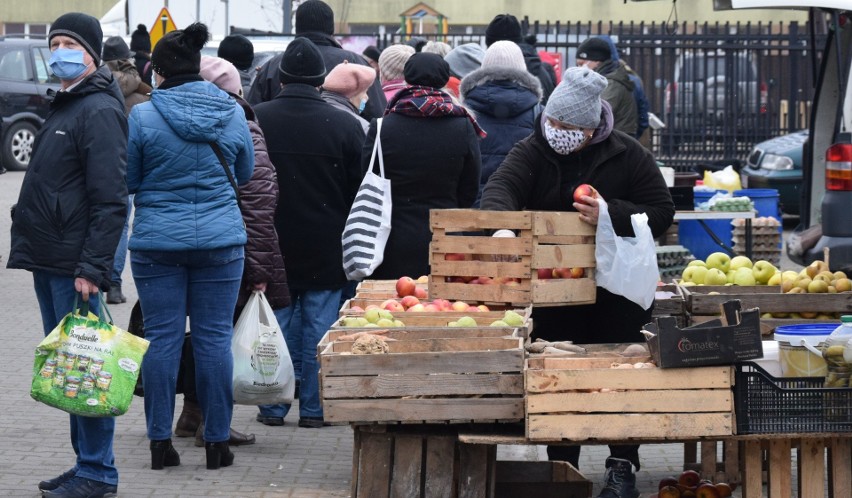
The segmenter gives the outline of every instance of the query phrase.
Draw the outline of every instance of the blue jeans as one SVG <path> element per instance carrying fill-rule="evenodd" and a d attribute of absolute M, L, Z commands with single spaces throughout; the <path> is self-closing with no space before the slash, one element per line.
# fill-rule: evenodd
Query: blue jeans
<path fill-rule="evenodd" d="M 111 278 L 111 282 L 114 284 L 121 285 L 122 281 L 122 274 L 125 266 L 128 247 L 128 233 L 131 213 L 133 205 L 133 196 L 132 194 L 128 196 L 127 207 L 127 213 L 125 222 L 114 258 L 114 263 Z"/>
<path fill-rule="evenodd" d="M 300 390 L 299 405 L 300 417 L 323 417 L 321 401 L 319 395 L 319 364 L 317 356 L 317 345 L 337 318 L 342 288 L 333 290 L 299 291 L 291 290 L 291 306 L 275 311 L 276 317 L 284 333 L 289 352 L 294 362 L 294 370 L 297 360 L 301 365 L 301 373 L 296 375 L 300 382 Z M 260 413 L 265 416 L 285 416 L 289 411 L 290 405 L 265 405 L 260 407 Z M 298 311 L 300 318 L 297 323 L 293 319 Z"/>
<path fill-rule="evenodd" d="M 148 438 L 152 440 L 170 439 L 174 412 L 176 384 L 188 314 L 192 333 L 192 343 L 195 365 L 197 395 L 205 423 L 204 440 L 208 442 L 228 441 L 233 405 L 231 340 L 233 333 L 232 321 L 243 269 L 244 252 L 242 245 L 218 249 L 186 251 L 131 251 L 131 266 L 144 317 L 145 337 L 151 342 L 143 363 L 142 373 Z"/>
<path fill-rule="evenodd" d="M 72 446 L 77 457 L 74 469 L 77 476 L 118 486 L 118 475 L 113 452 L 113 437 L 115 425 L 115 419 L 111 417 L 89 417 L 70 415 L 70 430 Z M 42 318 L 45 337 L 49 334 L 72 309 L 75 297 L 74 278 L 60 276 L 40 271 L 33 272 L 34 286 Z M 90 299 L 90 309 L 94 314 L 99 314 L 99 306 L 97 297 L 93 295 Z"/>

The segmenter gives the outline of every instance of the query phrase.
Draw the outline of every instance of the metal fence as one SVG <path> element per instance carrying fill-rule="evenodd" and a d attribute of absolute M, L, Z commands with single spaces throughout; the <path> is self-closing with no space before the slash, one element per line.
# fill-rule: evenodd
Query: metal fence
<path fill-rule="evenodd" d="M 754 143 L 807 127 L 815 72 L 809 52 L 812 44 L 819 46 L 824 43 L 825 35 L 808 33 L 808 26 L 797 23 L 648 23 L 531 23 L 526 18 L 523 23 L 525 31 L 534 36 L 537 50 L 560 54 L 563 70 L 575 64 L 575 52 L 580 43 L 590 36 L 607 35 L 614 40 L 621 56 L 642 79 L 651 110 L 665 126 L 649 132 L 648 145 L 659 159 L 680 171 L 708 165 L 743 164 Z M 424 34 L 423 38 L 444 41 L 452 46 L 472 42 L 484 44 L 484 34 Z M 407 41 L 407 37 L 397 34 L 387 34 L 378 42 L 383 46 Z"/>

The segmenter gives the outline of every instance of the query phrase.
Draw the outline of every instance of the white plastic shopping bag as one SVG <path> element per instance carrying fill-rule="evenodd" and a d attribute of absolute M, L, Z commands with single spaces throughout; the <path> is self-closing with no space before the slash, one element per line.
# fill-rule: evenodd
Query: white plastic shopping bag
<path fill-rule="evenodd" d="M 348 280 L 355 281 L 369 277 L 382 262 L 385 248 L 391 228 L 392 201 L 390 180 L 385 177 L 381 139 L 382 118 L 377 120 L 377 130 L 369 168 L 363 179 L 347 218 L 342 236 L 343 258 L 343 268 Z M 378 157 L 379 174 L 374 173 L 373 168 Z"/>
<path fill-rule="evenodd" d="M 294 368 L 283 335 L 272 309 L 263 293 L 259 291 L 254 291 L 245 306 L 235 326 L 235 331 L 232 341 L 232 349 L 234 361 L 233 374 L 234 403 L 246 405 L 259 405 L 289 403 L 293 402 L 295 387 Z"/>
<path fill-rule="evenodd" d="M 635 237 L 620 237 L 615 233 L 606 202 L 602 199 L 598 199 L 599 207 L 599 215 L 596 233 L 596 268 L 595 273 L 597 285 L 615 294 L 623 296 L 639 305 L 646 310 L 650 308 L 654 300 L 659 274 L 654 240 L 648 222 L 647 213 L 632 214 L 631 219 Z"/>

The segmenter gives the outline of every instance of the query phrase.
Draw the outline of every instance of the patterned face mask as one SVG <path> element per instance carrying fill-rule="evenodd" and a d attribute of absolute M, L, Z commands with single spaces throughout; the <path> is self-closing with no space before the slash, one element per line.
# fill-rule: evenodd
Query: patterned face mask
<path fill-rule="evenodd" d="M 582 130 L 565 130 L 556 128 L 551 125 L 549 121 L 544 120 L 544 132 L 547 142 L 554 151 L 562 155 L 567 155 L 581 147 L 587 141 L 587 137 Z"/>

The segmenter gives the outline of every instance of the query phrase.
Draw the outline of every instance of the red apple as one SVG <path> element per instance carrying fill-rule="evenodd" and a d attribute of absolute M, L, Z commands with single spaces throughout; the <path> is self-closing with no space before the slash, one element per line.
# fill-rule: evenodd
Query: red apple
<path fill-rule="evenodd" d="M 658 486 L 658 490 L 664 488 L 662 487 L 671 486 L 677 486 L 678 484 L 678 480 L 673 477 L 667 477 L 660 480 Z"/>
<path fill-rule="evenodd" d="M 464 277 L 456 276 L 452 276 L 450 277 L 446 277 L 446 281 L 450 283 L 466 283 L 464 279 Z"/>
<path fill-rule="evenodd" d="M 445 260 L 450 261 L 462 261 L 466 259 L 466 258 L 465 254 L 459 253 L 447 253 L 444 258 Z"/>
<path fill-rule="evenodd" d="M 422 312 L 427 311 L 425 306 L 421 303 L 418 303 L 406 309 L 407 312 Z"/>
<path fill-rule="evenodd" d="M 419 299 L 424 299 L 428 297 L 427 291 L 421 287 L 417 286 L 415 290 L 414 296 L 418 298 Z"/>
<path fill-rule="evenodd" d="M 412 295 L 408 295 L 408 296 L 403 297 L 400 301 L 403 307 L 407 309 L 415 305 L 420 303 L 420 300 L 416 297 Z"/>
<path fill-rule="evenodd" d="M 465 312 L 466 310 L 467 312 L 470 307 L 467 303 L 460 301 L 455 301 L 457 302 L 453 302 L 451 306 L 454 311 Z"/>
<path fill-rule="evenodd" d="M 577 279 L 579 278 L 583 278 L 585 274 L 585 272 L 584 268 L 580 267 L 572 267 L 570 272 L 571 278 Z"/>
<path fill-rule="evenodd" d="M 478 305 L 477 308 L 482 312 L 486 312 L 490 311 L 488 307 L 485 305 Z"/>
<path fill-rule="evenodd" d="M 493 279 L 491 277 L 485 276 L 480 276 L 478 279 L 478 283 L 482 285 L 489 285 L 494 283 Z"/>
<path fill-rule="evenodd" d="M 379 305 L 373 304 L 369 304 L 371 305 L 367 305 L 364 310 L 367 311 L 374 309 L 382 309 Z"/>
<path fill-rule="evenodd" d="M 352 306 L 350 309 L 351 312 L 355 312 L 360 313 L 364 311 L 364 310 L 362 307 L 358 306 Z"/>
<path fill-rule="evenodd" d="M 424 305 L 424 310 L 422 311 L 429 312 L 435 312 L 440 311 L 440 307 L 435 304 L 431 304 Z"/>
<path fill-rule="evenodd" d="M 396 284 L 396 289 L 398 297 L 412 296 L 414 295 L 416 287 L 414 280 L 407 276 L 404 276 L 399 278 Z"/>
<path fill-rule="evenodd" d="M 598 194 L 597 190 L 589 184 L 582 184 L 574 190 L 573 197 L 574 202 L 579 203 L 584 203 L 582 197 L 587 196 L 593 198 L 597 198 Z"/>
<path fill-rule="evenodd" d="M 678 479 L 679 484 L 688 487 L 694 487 L 698 485 L 701 479 L 700 474 L 693 470 L 686 470 L 681 473 Z"/>
<path fill-rule="evenodd" d="M 539 279 L 549 279 L 553 278 L 553 269 L 549 268 L 541 268 L 537 269 L 537 275 Z"/>
<path fill-rule="evenodd" d="M 695 493 L 696 498 L 721 498 L 721 495 L 719 491 L 716 486 L 711 483 L 703 483 L 696 488 Z"/>
<path fill-rule="evenodd" d="M 553 271 L 553 277 L 560 279 L 571 279 L 571 268 L 555 268 Z"/>
<path fill-rule="evenodd" d="M 404 311 L 403 305 L 397 301 L 393 299 L 389 299 L 382 303 L 381 308 L 393 312 L 400 312 Z"/>

